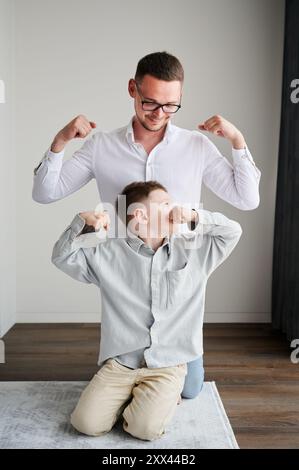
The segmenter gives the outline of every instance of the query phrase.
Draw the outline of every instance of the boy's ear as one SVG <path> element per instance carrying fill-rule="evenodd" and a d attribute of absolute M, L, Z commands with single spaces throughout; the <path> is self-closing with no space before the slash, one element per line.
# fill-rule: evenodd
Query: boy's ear
<path fill-rule="evenodd" d="M 145 224 L 148 222 L 148 216 L 146 210 L 142 208 L 136 208 L 133 212 L 133 214 L 138 223 Z"/>

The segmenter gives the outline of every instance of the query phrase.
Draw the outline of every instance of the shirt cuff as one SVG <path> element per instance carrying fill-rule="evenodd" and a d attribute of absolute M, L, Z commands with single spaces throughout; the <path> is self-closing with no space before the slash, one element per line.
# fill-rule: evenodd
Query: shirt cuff
<path fill-rule="evenodd" d="M 247 160 L 251 162 L 251 163 L 255 165 L 253 158 L 247 146 L 246 146 L 242 149 L 236 149 L 232 148 L 232 154 L 233 160 L 235 164 L 239 164 L 241 160 Z"/>
<path fill-rule="evenodd" d="M 64 154 L 64 150 L 61 151 L 56 153 L 51 151 L 50 147 L 45 153 L 43 157 L 39 163 L 34 169 L 34 175 L 36 175 L 38 170 L 44 162 L 48 162 L 47 163 L 48 166 L 55 167 L 55 166 L 60 167 Z"/>
<path fill-rule="evenodd" d="M 218 224 L 223 222 L 219 222 L 218 217 L 217 217 L 219 213 L 221 218 L 222 217 L 224 216 L 220 213 L 214 212 L 214 213 L 205 209 L 199 208 L 196 211 L 198 215 L 198 222 L 196 228 L 199 228 L 200 225 L 220 225 Z"/>
<path fill-rule="evenodd" d="M 259 171 L 247 146 L 246 146 L 242 149 L 236 149 L 232 148 L 232 154 L 234 166 L 241 165 L 244 161 L 246 165 L 248 161 L 250 163 L 255 169 L 258 177 L 260 175 L 260 171 Z"/>
<path fill-rule="evenodd" d="M 58 157 L 62 158 L 65 152 L 64 148 L 63 150 L 59 152 L 55 152 L 51 151 L 51 149 L 49 148 L 46 153 L 45 156 L 48 156 L 50 158 L 54 158 Z"/>
<path fill-rule="evenodd" d="M 78 214 L 76 214 L 72 221 L 70 225 L 71 231 L 71 239 L 73 240 L 78 236 L 80 235 L 85 225 L 85 220 Z"/>
<path fill-rule="evenodd" d="M 195 236 L 201 235 L 202 237 L 203 232 L 203 228 L 204 224 L 211 224 L 215 223 L 211 220 L 210 213 L 203 209 L 199 208 L 195 208 L 193 209 L 197 214 L 197 220 L 193 222 L 186 223 L 188 230 L 187 232 L 183 232 L 184 238 L 188 240 L 189 238 L 192 242 L 193 241 Z"/>

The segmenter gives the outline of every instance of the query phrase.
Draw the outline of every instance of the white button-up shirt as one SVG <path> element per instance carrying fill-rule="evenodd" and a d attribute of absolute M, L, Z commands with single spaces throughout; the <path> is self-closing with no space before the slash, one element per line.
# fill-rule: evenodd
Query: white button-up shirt
<path fill-rule="evenodd" d="M 128 125 L 109 132 L 99 131 L 86 140 L 80 149 L 74 152 L 71 158 L 63 161 L 64 151 L 55 154 L 49 148 L 34 171 L 34 178 L 32 194 L 33 199 L 40 203 L 50 203 L 70 195 L 95 178 L 102 203 L 114 204 L 117 197 L 126 185 L 134 181 L 156 180 L 163 184 L 174 201 L 190 204 L 196 207 L 201 203 L 201 188 L 203 183 L 223 200 L 242 210 L 255 209 L 259 204 L 259 184 L 261 173 L 256 166 L 248 148 L 237 150 L 232 148 L 232 164 L 223 156 L 209 138 L 197 130 L 188 130 L 175 126 L 169 121 L 163 138 L 148 155 L 141 143 L 135 143 L 132 121 L 133 117 Z"/>

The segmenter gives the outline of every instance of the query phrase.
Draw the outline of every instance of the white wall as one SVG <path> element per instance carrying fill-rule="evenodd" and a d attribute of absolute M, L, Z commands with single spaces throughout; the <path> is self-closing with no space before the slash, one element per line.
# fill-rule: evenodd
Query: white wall
<path fill-rule="evenodd" d="M 34 321 L 100 321 L 99 308 L 100 295 L 97 289 L 72 280 L 54 267 L 50 260 L 53 244 L 77 211 L 94 208 L 98 195 L 94 181 L 75 194 L 54 204 L 40 205 L 31 200 L 33 170 L 57 131 L 76 115 L 82 113 L 98 123 L 98 129 L 108 130 L 127 124 L 133 112 L 133 104 L 127 93 L 127 82 L 134 74 L 137 62 L 145 54 L 159 50 L 166 50 L 178 56 L 184 65 L 186 75 L 182 109 L 174 120 L 177 125 L 194 130 L 200 121 L 218 113 L 235 123 L 243 132 L 262 175 L 260 188 L 261 204 L 256 211 L 243 212 L 228 205 L 205 189 L 202 200 L 206 209 L 220 211 L 240 222 L 243 228 L 243 237 L 233 254 L 210 278 L 206 300 L 206 321 L 269 321 L 270 315 L 272 256 L 282 70 L 284 4 L 283 0 L 151 0 L 106 1 L 98 0 L 50 0 L 16 0 L 16 129 L 15 140 L 17 155 L 17 221 L 19 230 L 17 240 L 17 317 L 19 322 Z M 222 152 L 231 160 L 230 146 L 221 138 L 211 137 Z M 68 146 L 66 159 L 83 143 L 78 141 Z"/>
<path fill-rule="evenodd" d="M 13 42 L 14 34 L 13 30 L 14 2 L 10 0 L 0 0 L 0 79 L 4 81 L 6 92 L 6 103 L 0 103 L 0 161 L 1 165 L 0 178 L 0 211 L 1 215 L 0 234 L 0 338 L 4 335 L 15 322 L 16 316 L 16 210 L 15 204 L 16 195 L 16 177 L 15 158 L 13 134 L 14 125 L 13 118 L 13 108 L 14 104 L 13 87 L 14 81 Z"/>

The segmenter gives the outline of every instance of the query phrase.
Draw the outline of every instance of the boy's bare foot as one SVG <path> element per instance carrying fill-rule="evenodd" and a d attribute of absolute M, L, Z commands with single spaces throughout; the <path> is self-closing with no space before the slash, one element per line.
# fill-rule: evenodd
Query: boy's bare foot
<path fill-rule="evenodd" d="M 181 395 L 180 395 L 178 399 L 177 404 L 178 406 L 180 404 L 182 400 Z"/>

